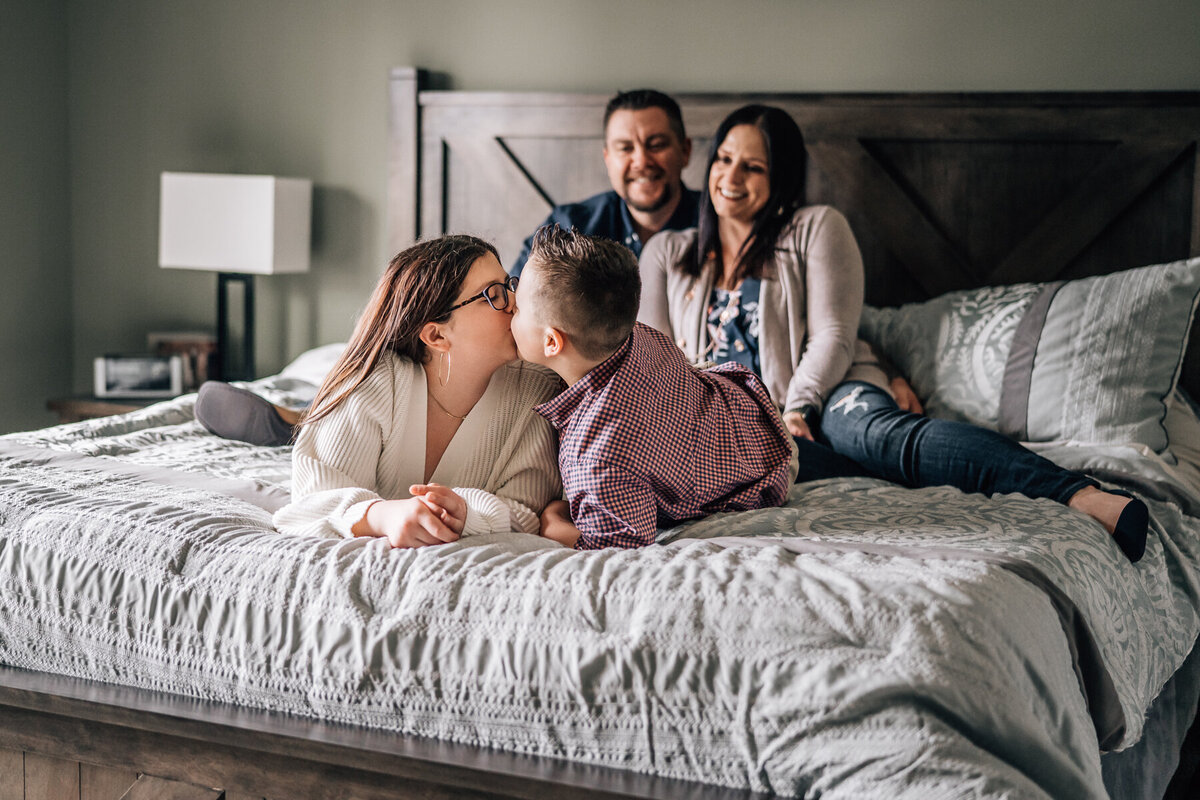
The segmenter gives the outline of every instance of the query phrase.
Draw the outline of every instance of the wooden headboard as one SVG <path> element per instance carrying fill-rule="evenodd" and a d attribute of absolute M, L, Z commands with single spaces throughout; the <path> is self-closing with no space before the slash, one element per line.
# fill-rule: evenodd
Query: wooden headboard
<path fill-rule="evenodd" d="M 710 138 L 723 116 L 746 102 L 764 102 L 787 109 L 804 131 L 808 149 L 808 201 L 833 205 L 847 215 L 864 255 L 868 304 L 892 305 L 925 299 L 954 289 L 1079 277 L 1200 255 L 1200 92 L 1113 93 L 893 94 L 676 94 L 695 148 L 683 181 L 700 189 Z M 472 232 L 494 241 L 506 265 L 554 204 L 578 200 L 609 188 L 601 157 L 603 109 L 610 95 L 592 94 L 428 91 L 421 70 L 400 67 L 392 72 L 388 208 L 392 249 L 397 251 L 417 239 L 447 232 Z M 1182 381 L 1193 396 L 1200 397 L 1200 320 L 1193 333 Z"/>

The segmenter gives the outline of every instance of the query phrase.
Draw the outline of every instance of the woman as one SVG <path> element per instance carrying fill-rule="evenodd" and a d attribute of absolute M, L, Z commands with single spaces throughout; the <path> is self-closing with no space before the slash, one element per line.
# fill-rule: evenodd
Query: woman
<path fill-rule="evenodd" d="M 415 547 L 454 541 L 462 535 L 516 530 L 538 534 L 540 510 L 561 492 L 554 435 L 548 424 L 530 409 L 561 391 L 557 378 L 531 365 L 518 363 L 510 328 L 515 282 L 506 275 L 491 244 L 471 236 L 449 236 L 416 244 L 395 257 L 378 283 L 346 349 L 325 380 L 303 421 L 293 452 L 292 502 L 274 514 L 275 527 L 286 533 L 385 537 L 394 547 Z"/>
<path fill-rule="evenodd" d="M 1057 500 L 1100 521 L 1132 562 L 1144 552 L 1148 515 L 1145 504 L 1125 494 L 1101 491 L 1095 480 L 1063 469 L 996 433 L 967 424 L 932 419 L 901 409 L 864 343 L 855 341 L 864 294 L 862 259 L 845 217 L 829 206 L 803 206 L 805 160 L 802 134 L 786 111 L 751 104 L 735 111 L 719 125 L 710 151 L 698 229 L 657 234 L 647 245 L 640 260 L 643 286 L 639 320 L 671 335 L 693 361 L 738 361 L 761 374 L 800 450 L 801 480 L 865 473 L 910 486 L 952 485 L 969 492 L 1023 494 Z M 896 394 L 907 409 L 920 410 L 905 382 L 897 381 Z"/>

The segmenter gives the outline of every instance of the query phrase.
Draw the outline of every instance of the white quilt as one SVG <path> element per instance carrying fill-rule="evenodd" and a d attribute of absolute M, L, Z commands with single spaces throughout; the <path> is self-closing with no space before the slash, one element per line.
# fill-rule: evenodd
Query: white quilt
<path fill-rule="evenodd" d="M 1200 521 L 1180 511 L 1190 501 L 1136 453 L 1063 447 L 1054 458 L 1138 476 L 1155 520 L 1146 558 L 1130 566 L 1098 525 L 1055 503 L 1011 496 L 989 500 L 948 489 L 909 490 L 866 478 L 796 486 L 788 508 L 722 515 L 662 533 L 662 545 L 634 551 L 573 552 L 536 537 L 510 534 L 409 551 L 389 550 L 382 541 L 284 538 L 270 528 L 270 511 L 286 501 L 289 452 L 216 440 L 191 420 L 191 396 L 126 416 L 0 438 L 0 661 L 19 666 L 416 734 L 793 796 L 857 797 L 1103 797 L 1098 745 L 1119 749 L 1137 741 L 1146 708 L 1189 651 L 1200 627 Z"/>

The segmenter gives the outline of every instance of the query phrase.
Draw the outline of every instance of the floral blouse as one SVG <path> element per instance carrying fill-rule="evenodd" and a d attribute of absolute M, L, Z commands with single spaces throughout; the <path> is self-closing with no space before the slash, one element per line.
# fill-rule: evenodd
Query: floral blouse
<path fill-rule="evenodd" d="M 707 310 L 707 323 L 709 346 L 706 360 L 716 363 L 736 362 L 761 375 L 759 356 L 759 314 L 760 280 L 748 277 L 744 279 L 738 289 L 730 291 L 714 287 Z"/>

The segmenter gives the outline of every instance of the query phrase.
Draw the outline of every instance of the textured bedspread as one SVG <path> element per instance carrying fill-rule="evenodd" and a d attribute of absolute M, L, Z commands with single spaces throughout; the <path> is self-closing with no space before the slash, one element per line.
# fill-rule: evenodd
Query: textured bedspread
<path fill-rule="evenodd" d="M 946 796 L 1103 797 L 1097 739 L 1116 749 L 1137 741 L 1146 707 L 1186 656 L 1199 628 L 1200 521 L 1147 494 L 1155 524 L 1146 557 L 1134 568 L 1096 524 L 1054 503 L 1013 496 L 989 500 L 948 489 L 907 490 L 874 480 L 826 481 L 795 487 L 788 508 L 721 516 L 662 533 L 663 545 L 638 551 L 573 552 L 530 535 L 485 536 L 416 551 L 389 550 L 379 541 L 287 538 L 270 529 L 270 511 L 287 499 L 288 452 L 219 441 L 191 421 L 189 397 L 126 416 L 0 439 L 0 660 L 8 664 L 477 744 L 785 794 L 857 797 Z M 1149 492 L 1163 483 L 1135 454 L 1064 447 L 1054 457 L 1135 475 Z"/>

